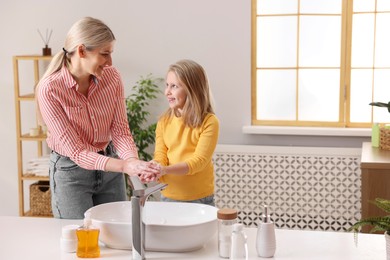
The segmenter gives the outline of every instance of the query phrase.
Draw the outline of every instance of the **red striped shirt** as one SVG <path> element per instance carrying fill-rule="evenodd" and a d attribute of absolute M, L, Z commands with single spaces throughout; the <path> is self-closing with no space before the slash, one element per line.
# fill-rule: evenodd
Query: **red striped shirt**
<path fill-rule="evenodd" d="M 132 157 L 138 158 L 136 147 L 129 129 L 129 125 L 127 119 L 124 95 L 124 87 L 119 72 L 113 67 L 106 67 L 101 78 L 92 80 L 89 87 L 87 97 L 77 91 L 78 85 L 66 67 L 64 67 L 43 80 L 38 89 L 37 96 L 41 113 L 49 133 L 47 143 L 50 148 L 63 156 L 67 156 L 82 168 L 88 169 L 105 170 L 105 166 L 109 158 L 99 154 L 97 152 L 105 149 L 111 138 L 120 158 L 125 159 Z"/>

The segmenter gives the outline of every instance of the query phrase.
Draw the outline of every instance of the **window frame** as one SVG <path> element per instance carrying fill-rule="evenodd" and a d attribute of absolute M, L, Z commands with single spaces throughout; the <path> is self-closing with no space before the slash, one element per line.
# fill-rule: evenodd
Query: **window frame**
<path fill-rule="evenodd" d="M 257 0 L 252 0 L 251 13 L 252 11 L 252 24 L 251 33 L 252 37 L 251 44 L 251 49 L 252 53 L 251 57 L 251 126 L 269 126 L 292 127 L 324 127 L 347 128 L 368 128 L 372 126 L 373 108 L 371 108 L 371 122 L 350 122 L 351 106 L 350 94 L 351 92 L 351 53 L 352 49 L 351 45 L 352 41 L 352 27 L 353 5 L 353 0 L 342 0 L 341 26 L 340 61 L 339 108 L 338 122 L 317 121 L 283 120 L 265 120 L 257 119 L 257 72 L 260 68 L 257 67 Z M 303 68 L 296 66 L 297 70 Z M 296 107 L 299 105 L 297 101 Z M 369 110 L 368 103 L 367 106 Z"/>

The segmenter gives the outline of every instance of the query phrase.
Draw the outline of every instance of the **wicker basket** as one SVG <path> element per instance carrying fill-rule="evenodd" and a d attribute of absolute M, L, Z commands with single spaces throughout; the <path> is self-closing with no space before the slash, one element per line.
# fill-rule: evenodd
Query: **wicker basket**
<path fill-rule="evenodd" d="M 51 201 L 51 197 L 50 186 L 48 181 L 39 181 L 30 185 L 30 209 L 31 215 L 38 216 L 52 216 Z"/>
<path fill-rule="evenodd" d="M 382 127 L 380 129 L 380 149 L 386 150 L 390 150 L 390 129 Z"/>

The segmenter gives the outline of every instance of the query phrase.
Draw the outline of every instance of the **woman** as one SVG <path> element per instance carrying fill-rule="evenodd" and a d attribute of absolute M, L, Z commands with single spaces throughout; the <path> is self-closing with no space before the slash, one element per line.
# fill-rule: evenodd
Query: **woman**
<path fill-rule="evenodd" d="M 37 91 L 37 96 L 40 114 L 48 130 L 47 144 L 52 150 L 50 157 L 50 181 L 53 215 L 57 218 L 83 218 L 84 211 L 95 205 L 108 202 L 126 200 L 126 194 L 123 173 L 131 175 L 156 174 L 160 172 L 160 167 L 152 163 L 138 160 L 137 150 L 130 132 L 126 114 L 124 99 L 124 87 L 119 73 L 112 65 L 111 55 L 114 48 L 115 38 L 110 28 L 101 21 L 97 19 L 86 17 L 75 23 L 68 32 L 63 50 L 54 56 L 48 68 L 39 83 Z M 118 153 L 114 152 L 111 142 Z"/>

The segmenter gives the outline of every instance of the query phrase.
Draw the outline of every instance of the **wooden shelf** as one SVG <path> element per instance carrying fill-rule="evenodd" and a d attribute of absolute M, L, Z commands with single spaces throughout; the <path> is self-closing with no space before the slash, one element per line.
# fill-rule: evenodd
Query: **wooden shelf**
<path fill-rule="evenodd" d="M 46 134 L 40 134 L 36 136 L 32 136 L 29 134 L 23 134 L 20 138 L 20 140 L 25 141 L 42 141 L 46 140 L 47 136 Z"/>
<path fill-rule="evenodd" d="M 35 180 L 39 181 L 40 180 L 45 181 L 49 181 L 49 176 L 39 176 L 32 174 L 25 174 L 22 176 L 22 180 Z"/>
<path fill-rule="evenodd" d="M 32 136 L 28 133 L 22 134 L 22 119 L 27 115 L 22 115 L 21 104 L 23 102 L 30 102 L 35 101 L 35 94 L 34 96 L 35 87 L 38 83 L 40 79 L 40 66 L 42 62 L 48 63 L 52 58 L 52 56 L 32 55 L 19 55 L 13 57 L 14 81 L 15 102 L 17 141 L 17 152 L 18 174 L 19 198 L 19 215 L 24 216 L 33 216 L 30 211 L 26 211 L 25 206 L 24 197 L 25 181 L 49 181 L 49 176 L 38 176 L 34 174 L 30 174 L 24 171 L 23 167 L 25 159 L 23 158 L 22 143 L 26 141 L 31 142 L 36 142 L 37 144 L 36 156 L 41 157 L 43 154 L 43 144 L 47 138 L 46 134 L 41 133 L 36 136 Z M 19 62 L 32 63 L 33 81 L 31 85 L 31 89 L 26 90 L 27 94 L 20 94 L 21 91 L 19 69 Z M 31 125 L 30 128 L 38 128 L 38 121 L 35 125 Z M 30 202 L 33 199 L 30 195 Z"/>
<path fill-rule="evenodd" d="M 16 55 L 18 56 L 14 56 L 14 59 L 21 60 L 45 60 L 49 61 L 54 57 L 50 56 L 34 55 Z"/>
<path fill-rule="evenodd" d="M 33 94 L 27 94 L 25 95 L 21 95 L 18 97 L 18 101 L 35 101 L 35 95 Z"/>

